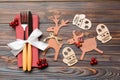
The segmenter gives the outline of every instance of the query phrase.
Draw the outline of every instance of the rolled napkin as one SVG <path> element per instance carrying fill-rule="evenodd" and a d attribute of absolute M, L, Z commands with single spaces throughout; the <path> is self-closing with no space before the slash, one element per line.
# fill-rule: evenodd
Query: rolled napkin
<path fill-rule="evenodd" d="M 24 38 L 23 28 L 22 28 L 20 20 L 20 16 L 18 13 L 15 17 L 15 19 L 18 19 L 18 23 L 20 23 L 15 27 L 16 33 L 16 39 L 19 40 L 23 40 Z M 38 64 L 37 63 L 39 59 L 38 52 L 38 48 L 37 48 L 33 46 L 32 47 L 32 67 L 38 67 Z M 32 15 L 33 21 L 33 30 L 38 29 L 39 25 L 39 17 L 36 15 Z M 17 59 L 18 65 L 18 67 L 23 67 L 22 62 L 22 51 L 18 53 L 17 57 L 18 61 Z M 26 32 L 25 30 L 26 34 L 25 32 L 26 36 L 26 39 L 28 39 L 28 27 L 26 27 Z"/>

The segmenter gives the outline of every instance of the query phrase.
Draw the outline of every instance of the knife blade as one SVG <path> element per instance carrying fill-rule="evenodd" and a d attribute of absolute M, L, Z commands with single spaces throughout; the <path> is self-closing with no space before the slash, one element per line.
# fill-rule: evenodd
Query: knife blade
<path fill-rule="evenodd" d="M 28 35 L 29 37 L 32 32 L 33 30 L 33 20 L 31 11 L 29 11 L 28 14 Z M 28 71 L 31 71 L 32 63 L 32 47 L 29 43 L 28 45 L 28 59 L 27 57 L 28 61 L 27 59 L 28 65 L 28 69 L 27 67 Z"/>
<path fill-rule="evenodd" d="M 31 33 L 32 33 L 33 29 L 33 20 L 31 11 L 29 11 L 28 14 L 29 19 L 28 20 L 28 27 L 29 25 L 28 32 L 29 37 Z"/>

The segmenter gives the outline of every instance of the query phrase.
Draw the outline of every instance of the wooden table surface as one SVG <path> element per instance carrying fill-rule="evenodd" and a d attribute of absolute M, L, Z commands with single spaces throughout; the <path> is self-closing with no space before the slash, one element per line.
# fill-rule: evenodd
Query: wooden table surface
<path fill-rule="evenodd" d="M 88 0 L 36 0 L 27 0 L 29 1 L 21 0 L 0 0 L 0 80 L 45 80 L 49 79 L 53 80 L 57 79 L 74 80 L 76 79 L 81 80 L 120 80 L 120 1 L 118 0 Z M 54 23 L 48 19 L 48 17 L 57 14 L 61 15 L 61 19 L 70 20 L 70 22 L 68 26 L 61 29 L 59 33 L 59 36 L 63 38 L 63 42 L 62 40 L 61 43 L 65 43 L 61 49 L 59 55 L 58 62 L 53 62 L 54 50 L 52 49 L 48 50 L 46 57 L 47 57 L 49 65 L 49 67 L 44 70 L 41 70 L 35 69 L 30 73 L 24 73 L 21 69 L 17 68 L 17 61 L 12 62 L 12 60 L 16 60 L 16 59 L 10 52 L 10 48 L 6 44 L 15 41 L 15 30 L 10 27 L 8 23 L 12 21 L 15 15 L 19 13 L 20 11 L 24 11 L 26 10 L 30 10 L 34 14 L 35 14 L 39 15 L 40 19 L 40 24 L 39 28 L 43 33 L 41 40 L 48 36 L 48 32 L 45 32 L 47 28 L 54 25 Z M 67 46 L 73 48 L 78 58 L 81 56 L 81 50 L 76 47 L 73 45 L 66 44 L 66 40 L 72 37 L 72 30 L 76 30 L 81 31 L 88 33 L 89 34 L 85 37 L 87 38 L 96 36 L 97 34 L 95 30 L 97 25 L 101 23 L 107 25 L 113 38 L 112 39 L 112 40 L 104 44 L 97 40 L 98 45 L 98 49 L 99 48 L 104 51 L 103 55 L 98 54 L 96 51 L 92 51 L 85 55 L 85 59 L 83 61 L 79 61 L 75 66 L 69 67 L 65 64 L 62 61 L 63 57 L 61 53 L 62 53 L 62 49 Z M 75 14 L 86 14 L 87 18 L 89 18 L 92 22 L 92 27 L 91 29 L 86 31 L 82 30 L 79 28 L 72 25 L 72 20 Z M 92 57 L 96 57 L 98 61 L 98 64 L 94 66 L 89 65 L 90 60 Z"/>

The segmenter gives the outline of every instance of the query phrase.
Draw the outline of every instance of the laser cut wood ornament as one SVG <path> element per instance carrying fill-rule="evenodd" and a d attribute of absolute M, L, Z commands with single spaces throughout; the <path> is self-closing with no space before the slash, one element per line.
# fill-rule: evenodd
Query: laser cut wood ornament
<path fill-rule="evenodd" d="M 97 48 L 97 45 L 95 37 L 92 37 L 94 38 L 90 38 L 83 41 L 85 42 L 83 42 L 81 47 L 79 47 L 82 51 L 82 57 L 81 55 L 80 60 L 83 60 L 85 53 L 90 51 L 95 50 L 100 53 L 102 54 L 104 52 L 102 51 L 101 50 Z M 70 44 L 74 44 L 77 37 L 76 38 L 77 34 L 76 36 L 75 31 L 73 31 L 73 38 L 72 39 L 68 39 L 67 42 Z M 82 34 L 80 35 L 78 35 L 82 37 L 84 35 Z"/>
<path fill-rule="evenodd" d="M 77 63 L 78 61 L 76 56 L 75 53 L 72 48 L 68 47 L 65 47 L 62 52 L 64 59 L 63 57 L 63 62 L 67 64 L 69 66 L 71 66 Z"/>
<path fill-rule="evenodd" d="M 75 25 L 80 28 L 84 30 L 87 30 L 91 28 L 92 26 L 92 24 L 90 20 L 86 18 L 86 15 L 84 14 L 76 14 L 72 22 L 73 25 Z"/>
<path fill-rule="evenodd" d="M 112 38 L 111 34 L 110 36 L 110 31 L 108 29 L 106 25 L 102 24 L 98 24 L 96 30 L 96 31 L 98 35 L 97 34 L 97 39 L 103 43 L 105 43 L 111 40 Z"/>
<path fill-rule="evenodd" d="M 46 41 L 49 45 L 47 49 L 49 48 L 53 48 L 55 51 L 54 56 L 54 60 L 57 61 L 60 48 L 62 47 L 62 44 L 59 43 L 60 40 L 63 40 L 61 38 L 57 37 L 58 33 L 60 29 L 61 28 L 67 25 L 68 21 L 67 19 L 66 21 L 62 19 L 60 23 L 59 25 L 59 23 L 60 19 L 59 21 L 60 15 L 53 15 L 55 16 L 50 16 L 49 19 L 53 21 L 55 24 L 55 26 L 51 27 L 50 26 L 47 30 L 47 32 L 53 32 L 49 34 L 49 37 L 45 38 L 44 41 Z M 46 55 L 46 52 L 47 50 L 43 52 L 43 55 Z"/>

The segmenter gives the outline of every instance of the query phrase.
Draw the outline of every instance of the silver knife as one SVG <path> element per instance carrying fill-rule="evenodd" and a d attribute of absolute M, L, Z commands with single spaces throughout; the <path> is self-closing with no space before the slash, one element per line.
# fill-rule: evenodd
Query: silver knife
<path fill-rule="evenodd" d="M 32 65 L 32 47 L 29 43 L 28 46 L 28 50 L 27 63 L 28 61 L 27 66 L 27 70 L 30 71 L 31 71 Z M 29 37 L 32 32 L 33 30 L 33 20 L 31 11 L 29 11 L 28 14 L 28 35 Z"/>

